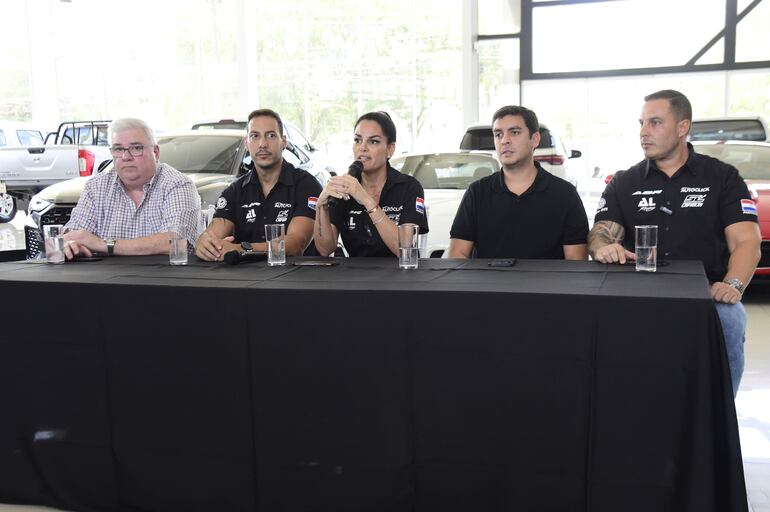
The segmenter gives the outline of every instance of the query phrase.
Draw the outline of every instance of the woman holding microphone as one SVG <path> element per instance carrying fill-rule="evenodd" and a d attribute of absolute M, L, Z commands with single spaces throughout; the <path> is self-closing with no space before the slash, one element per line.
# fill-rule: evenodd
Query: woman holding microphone
<path fill-rule="evenodd" d="M 334 253 L 340 234 L 349 256 L 380 257 L 398 255 L 398 224 L 415 223 L 420 227 L 420 235 L 428 232 L 423 188 L 415 178 L 401 173 L 390 166 L 389 161 L 395 150 L 396 130 L 394 123 L 387 112 L 367 112 L 357 120 L 354 131 L 353 152 L 355 161 L 349 174 L 332 177 L 318 198 L 314 230 L 314 240 L 319 253 L 325 256 Z M 361 169 L 360 175 L 355 168 Z"/>

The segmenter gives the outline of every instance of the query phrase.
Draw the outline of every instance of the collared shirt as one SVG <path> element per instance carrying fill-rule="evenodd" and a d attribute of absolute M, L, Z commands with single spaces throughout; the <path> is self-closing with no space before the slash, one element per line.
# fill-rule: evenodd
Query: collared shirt
<path fill-rule="evenodd" d="M 711 281 L 721 281 L 725 276 L 730 255 L 724 231 L 727 226 L 740 221 L 758 222 L 756 208 L 745 183 L 734 167 L 709 156 L 696 153 L 688 142 L 689 156 L 684 165 L 670 177 L 658 169 L 654 161 L 644 160 L 627 170 L 618 172 L 607 186 L 599 203 L 595 221 L 613 221 L 625 227 L 624 245 L 630 252 L 635 249 L 635 225 L 658 225 L 658 260 L 683 259 L 701 260 Z"/>
<path fill-rule="evenodd" d="M 269 193 L 267 197 L 263 197 L 263 190 L 256 170 L 252 163 L 251 170 L 239 178 L 225 189 L 217 202 L 214 218 L 223 218 L 235 223 L 234 236 L 236 242 L 265 242 L 265 224 L 284 223 L 287 229 L 292 217 L 299 216 L 315 219 L 315 206 L 322 189 L 318 181 L 308 172 L 296 168 L 284 159 L 278 180 Z"/>
<path fill-rule="evenodd" d="M 396 257 L 382 240 L 366 209 L 352 198 L 346 201 L 339 201 L 336 207 L 330 210 L 331 221 L 337 228 L 347 251 L 350 256 L 361 257 Z M 379 205 L 386 216 L 397 225 L 411 223 L 419 225 L 419 234 L 428 233 L 428 223 L 425 210 L 424 192 L 420 183 L 413 177 L 402 173 L 388 165 L 386 180 L 380 195 Z"/>
<path fill-rule="evenodd" d="M 97 175 L 87 180 L 78 202 L 71 215 L 66 227 L 72 229 L 83 229 L 101 238 L 132 239 L 148 236 L 168 231 L 169 226 L 173 224 L 181 224 L 184 228 L 189 250 L 193 249 L 195 241 L 203 229 L 199 195 L 191 179 L 167 164 L 159 163 L 152 179 L 143 186 L 144 195 L 138 207 L 128 194 L 115 169 Z"/>
<path fill-rule="evenodd" d="M 521 195 L 513 194 L 505 184 L 503 170 L 472 183 L 464 195 L 450 231 L 450 238 L 472 241 L 478 258 L 564 259 L 563 245 L 585 244 L 588 232 L 588 223 L 584 207 L 575 187 L 566 181 L 544 170 L 539 163 L 535 162 L 537 173 L 533 184 Z"/>

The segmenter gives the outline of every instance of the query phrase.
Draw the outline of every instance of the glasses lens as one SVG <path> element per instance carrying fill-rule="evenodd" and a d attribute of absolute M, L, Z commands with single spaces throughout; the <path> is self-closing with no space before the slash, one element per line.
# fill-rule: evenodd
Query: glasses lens
<path fill-rule="evenodd" d="M 142 155 L 143 153 L 144 146 L 142 145 L 132 145 L 130 146 L 129 147 L 129 151 L 132 156 L 137 157 Z"/>

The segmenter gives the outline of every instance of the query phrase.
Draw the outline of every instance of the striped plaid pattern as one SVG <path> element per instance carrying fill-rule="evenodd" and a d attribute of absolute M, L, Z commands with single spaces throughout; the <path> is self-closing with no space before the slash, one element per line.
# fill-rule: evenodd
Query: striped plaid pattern
<path fill-rule="evenodd" d="M 183 225 L 189 248 L 194 246 L 195 241 L 203 229 L 199 195 L 192 180 L 169 165 L 159 163 L 155 175 L 144 187 L 144 197 L 138 208 L 127 194 L 114 168 L 110 171 L 98 175 L 88 180 L 66 226 L 71 229 L 82 229 L 92 233 L 101 238 L 132 239 L 168 231 L 168 225 L 177 223 Z"/>

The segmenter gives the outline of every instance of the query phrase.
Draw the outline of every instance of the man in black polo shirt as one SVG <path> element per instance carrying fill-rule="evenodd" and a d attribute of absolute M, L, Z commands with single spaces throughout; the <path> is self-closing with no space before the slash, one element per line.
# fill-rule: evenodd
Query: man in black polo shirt
<path fill-rule="evenodd" d="M 663 90 L 646 97 L 642 112 L 640 136 L 642 148 L 646 159 L 625 171 L 618 172 L 603 193 L 588 241 L 592 259 L 606 263 L 623 263 L 634 258 L 634 226 L 639 225 L 658 225 L 658 255 L 660 259 L 695 259 L 703 262 L 723 328 L 734 394 L 738 389 L 744 366 L 743 349 L 746 315 L 740 300 L 744 289 L 752 276 L 760 257 L 760 237 L 756 207 L 743 180 L 735 168 L 711 157 L 696 153 L 686 139 L 691 125 L 692 109 L 689 100 L 679 91 Z"/>
<path fill-rule="evenodd" d="M 286 223 L 286 254 L 290 256 L 302 254 L 312 238 L 315 213 L 315 205 L 322 188 L 316 179 L 306 171 L 297 169 L 283 159 L 282 153 L 287 143 L 280 116 L 270 109 L 260 109 L 249 114 L 247 133 L 247 146 L 252 159 L 252 168 L 226 188 L 218 200 L 213 220 L 196 242 L 196 256 L 207 261 L 221 261 L 226 253 L 235 250 L 266 251 L 264 224 Z"/>
<path fill-rule="evenodd" d="M 575 187 L 566 181 L 547 172 L 534 159 L 534 151 L 540 141 L 539 124 L 534 112 L 521 106 L 505 106 L 493 115 L 493 133 L 496 151 L 502 163 L 501 171 L 471 184 L 464 196 L 451 228 L 448 254 L 449 258 L 470 258 L 475 248 L 477 257 L 485 258 L 571 259 L 582 260 L 587 258 L 586 238 L 588 230 L 586 213 Z"/>

